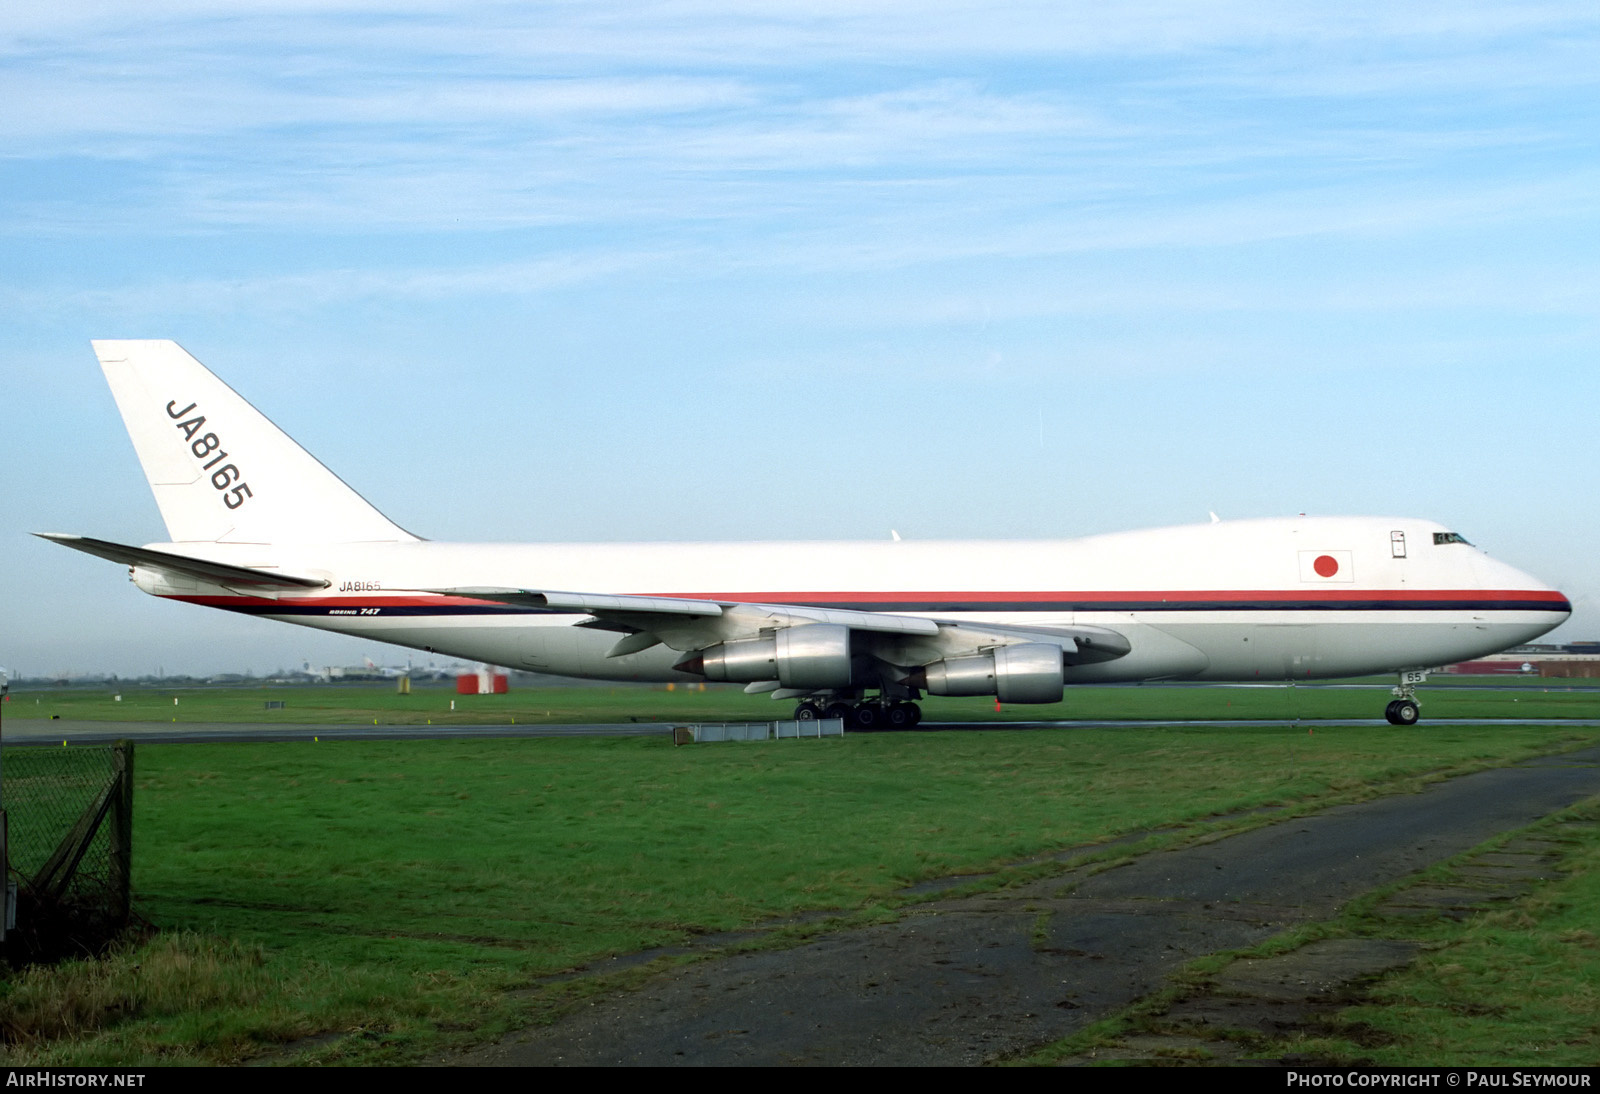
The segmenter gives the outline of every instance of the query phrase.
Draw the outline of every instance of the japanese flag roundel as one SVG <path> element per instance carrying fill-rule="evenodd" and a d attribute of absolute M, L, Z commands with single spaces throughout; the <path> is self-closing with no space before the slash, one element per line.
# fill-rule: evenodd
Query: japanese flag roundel
<path fill-rule="evenodd" d="M 1345 550 L 1330 550 L 1326 551 L 1299 551 L 1299 574 L 1301 582 L 1312 583 L 1352 583 L 1354 579 L 1352 552 Z"/>

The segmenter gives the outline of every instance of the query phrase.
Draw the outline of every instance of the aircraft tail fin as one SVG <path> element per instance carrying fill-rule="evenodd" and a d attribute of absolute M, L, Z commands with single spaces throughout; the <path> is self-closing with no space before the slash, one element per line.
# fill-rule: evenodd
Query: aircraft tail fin
<path fill-rule="evenodd" d="M 177 344 L 166 340 L 96 340 L 93 345 L 173 542 L 221 541 L 251 543 L 409 541 L 417 538 L 393 523 Z"/>

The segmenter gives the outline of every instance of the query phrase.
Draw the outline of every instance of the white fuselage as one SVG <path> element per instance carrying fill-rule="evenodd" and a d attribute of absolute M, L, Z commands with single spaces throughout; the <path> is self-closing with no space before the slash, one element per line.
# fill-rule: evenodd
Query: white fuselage
<path fill-rule="evenodd" d="M 1227 522 L 1055 541 L 823 542 L 493 545 L 426 542 L 251 545 L 195 542 L 157 546 L 231 564 L 325 578 L 326 590 L 265 597 L 136 567 L 135 579 L 147 592 L 477 661 L 594 679 L 658 680 L 689 679 L 672 667 L 682 654 L 664 646 L 609 659 L 617 634 L 574 626 L 582 617 L 421 591 L 442 588 L 502 587 L 688 597 L 727 602 L 821 606 L 1033 627 L 1090 626 L 1115 630 L 1129 640 L 1132 652 L 1114 660 L 1067 667 L 1067 682 L 1157 679 L 1239 680 L 1329 677 L 1426 668 L 1476 657 L 1532 640 L 1567 619 L 1571 607 L 1560 592 L 1454 538 L 1439 524 L 1406 518 L 1297 518 Z"/>

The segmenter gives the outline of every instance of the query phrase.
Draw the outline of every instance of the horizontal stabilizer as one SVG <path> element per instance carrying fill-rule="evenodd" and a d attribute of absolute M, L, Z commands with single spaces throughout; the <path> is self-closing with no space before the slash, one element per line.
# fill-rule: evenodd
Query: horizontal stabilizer
<path fill-rule="evenodd" d="M 159 569 L 214 584 L 261 589 L 303 590 L 325 588 L 331 583 L 325 579 L 292 575 L 279 572 L 219 563 L 149 548 L 129 546 L 92 538 L 68 534 L 36 533 L 39 537 L 110 561 L 133 566 Z"/>

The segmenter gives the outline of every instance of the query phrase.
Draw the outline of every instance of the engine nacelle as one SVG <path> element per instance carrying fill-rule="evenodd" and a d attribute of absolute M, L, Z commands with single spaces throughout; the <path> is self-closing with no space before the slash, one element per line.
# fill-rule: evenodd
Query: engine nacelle
<path fill-rule="evenodd" d="M 944 660 L 927 665 L 920 672 L 923 687 L 931 694 L 949 696 L 994 695 L 1001 701 L 1024 703 L 1053 703 L 1062 700 L 1064 684 L 1063 648 L 1051 644 L 1027 643 L 999 647 L 979 655 Z"/>
<path fill-rule="evenodd" d="M 719 644 L 702 651 L 693 659 L 680 663 L 679 668 L 702 673 L 708 680 L 728 682 L 752 682 L 778 680 L 784 688 L 820 689 L 848 687 L 852 681 L 849 627 L 828 624 L 805 624 L 779 630 L 772 638 L 749 639 Z"/>

